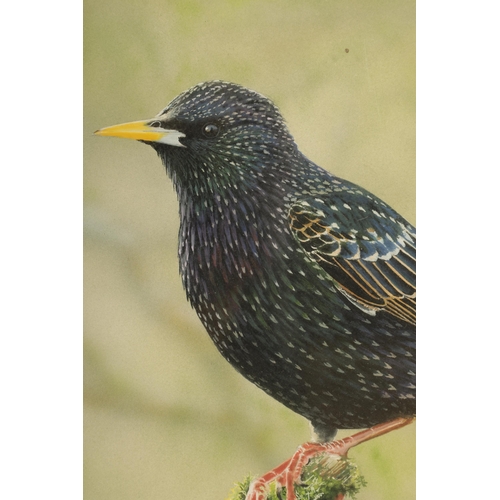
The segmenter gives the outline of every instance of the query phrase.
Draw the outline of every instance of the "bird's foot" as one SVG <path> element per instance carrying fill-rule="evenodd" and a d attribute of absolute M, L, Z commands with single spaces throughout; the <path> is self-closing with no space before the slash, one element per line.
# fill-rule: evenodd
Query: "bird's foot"
<path fill-rule="evenodd" d="M 304 466 L 314 457 L 318 455 L 327 455 L 336 459 L 346 456 L 349 449 L 359 444 L 407 425 L 413 422 L 415 418 L 400 418 L 380 424 L 340 440 L 324 443 L 309 442 L 300 446 L 290 459 L 286 461 L 251 483 L 245 500 L 266 500 L 270 485 L 275 482 L 278 489 L 286 488 L 286 500 L 296 500 L 294 486 L 300 483 Z M 335 500 L 342 500 L 345 495 L 339 494 Z"/>

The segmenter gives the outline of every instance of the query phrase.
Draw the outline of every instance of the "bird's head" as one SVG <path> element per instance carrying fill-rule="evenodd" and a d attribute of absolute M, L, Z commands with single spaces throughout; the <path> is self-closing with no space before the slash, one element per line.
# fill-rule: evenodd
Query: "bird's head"
<path fill-rule="evenodd" d="M 153 119 L 122 124 L 98 130 L 96 135 L 129 138 L 144 142 L 152 146 L 163 160 L 168 172 L 181 189 L 188 189 L 206 182 L 219 187 L 242 182 L 248 184 L 254 182 L 263 170 L 270 169 L 284 156 L 296 154 L 297 148 L 278 109 L 269 99 L 258 93 L 236 84 L 220 81 L 211 81 L 196 85 L 178 96 Z"/>

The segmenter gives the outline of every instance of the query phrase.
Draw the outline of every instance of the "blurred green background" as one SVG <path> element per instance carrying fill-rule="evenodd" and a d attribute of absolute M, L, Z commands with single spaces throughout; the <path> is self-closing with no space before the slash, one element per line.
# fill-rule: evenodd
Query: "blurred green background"
<path fill-rule="evenodd" d="M 203 80 L 222 79 L 238 82 L 271 97 L 280 107 L 302 151 L 320 165 L 371 190 L 415 224 L 415 2 L 406 0 L 268 1 L 85 0 L 84 10 L 85 50 L 84 58 L 85 252 L 85 361 L 84 414 L 85 492 L 86 500 L 193 498 L 224 500 L 235 482 L 248 473 L 261 474 L 285 459 L 310 435 L 307 422 L 268 397 L 237 374 L 218 353 L 185 299 L 178 273 L 177 254 L 178 207 L 173 189 L 154 150 L 137 142 L 91 136 L 94 130 L 117 123 L 153 117 L 178 93 Z M 415 499 L 415 425 L 363 445 L 351 452 L 369 483 L 358 499 Z"/>

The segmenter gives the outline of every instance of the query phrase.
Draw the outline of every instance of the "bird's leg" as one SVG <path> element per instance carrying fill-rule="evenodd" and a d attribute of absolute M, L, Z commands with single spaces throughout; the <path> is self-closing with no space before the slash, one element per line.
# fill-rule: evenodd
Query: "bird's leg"
<path fill-rule="evenodd" d="M 309 442 L 300 446 L 290 459 L 284 462 L 266 474 L 252 482 L 245 500 L 265 500 L 267 497 L 267 491 L 269 486 L 272 482 L 276 482 L 278 487 L 286 487 L 286 500 L 296 500 L 294 489 L 294 485 L 300 481 L 303 467 L 307 464 L 312 457 L 321 454 L 326 454 L 338 457 L 346 456 L 350 448 L 369 440 L 405 426 L 413 422 L 415 418 L 399 418 L 388 422 L 377 425 L 340 440 L 324 443 Z M 338 500 L 342 500 L 343 496 L 338 497 Z"/>
<path fill-rule="evenodd" d="M 279 487 L 286 486 L 283 480 L 286 476 L 290 463 L 296 455 L 296 452 L 292 457 L 251 483 L 245 500 L 265 500 L 267 497 L 267 490 L 270 484 L 275 480 Z M 288 500 L 288 489 L 287 491 L 287 500 Z"/>

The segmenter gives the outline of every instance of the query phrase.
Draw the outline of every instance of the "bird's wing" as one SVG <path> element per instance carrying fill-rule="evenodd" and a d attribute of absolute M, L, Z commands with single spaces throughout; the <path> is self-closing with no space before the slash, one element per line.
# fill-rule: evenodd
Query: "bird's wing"
<path fill-rule="evenodd" d="M 329 196 L 326 202 L 322 197 L 297 200 L 291 205 L 289 213 L 289 223 L 292 232 L 305 252 L 319 264 L 335 281 L 337 288 L 353 303 L 367 313 L 373 315 L 378 311 L 385 311 L 397 318 L 411 324 L 416 323 L 416 230 L 393 210 L 380 200 L 362 190 L 350 194 L 343 192 L 336 193 L 334 197 Z"/>

